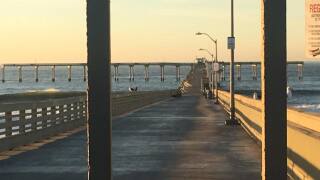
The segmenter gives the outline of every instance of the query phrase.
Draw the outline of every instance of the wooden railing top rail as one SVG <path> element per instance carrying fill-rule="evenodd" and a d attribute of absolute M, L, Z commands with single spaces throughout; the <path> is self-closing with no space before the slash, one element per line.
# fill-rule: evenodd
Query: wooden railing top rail
<path fill-rule="evenodd" d="M 320 114 L 311 113 L 303 112 L 293 108 L 288 108 L 287 113 L 287 120 L 298 125 L 317 132 L 320 132 Z M 256 100 L 252 99 L 252 98 L 237 94 L 236 96 L 235 94 L 235 99 L 240 102 L 247 105 L 249 107 L 259 109 L 261 112 L 261 108 L 262 104 L 261 100 Z M 219 95 L 222 96 L 226 96 L 224 97 L 230 98 L 230 96 L 229 92 L 223 91 L 219 91 Z"/>

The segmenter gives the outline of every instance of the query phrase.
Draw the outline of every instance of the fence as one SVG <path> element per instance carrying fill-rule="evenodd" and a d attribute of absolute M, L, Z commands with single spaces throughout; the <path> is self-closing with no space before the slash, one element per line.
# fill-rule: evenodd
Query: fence
<path fill-rule="evenodd" d="M 87 117 L 87 100 L 86 93 L 82 92 L 69 92 L 65 93 L 31 93 L 0 96 L 0 152 L 24 145 L 43 139 L 47 138 L 56 134 L 80 127 L 85 125 Z M 127 93 L 112 94 L 112 111 L 114 116 L 128 112 L 170 97 L 176 91 L 156 91 L 154 92 L 137 92 L 129 94 Z"/>
<path fill-rule="evenodd" d="M 318 179 L 320 175 L 320 115 L 305 113 L 294 109 L 287 109 L 288 114 L 287 119 L 288 119 L 287 140 L 287 149 L 288 175 L 293 179 Z M 259 141 L 261 141 L 262 127 L 262 118 L 261 109 L 262 105 L 261 101 L 252 99 L 241 95 L 235 95 L 236 116 L 240 121 L 245 130 L 254 138 Z M 228 92 L 223 91 L 219 91 L 219 101 L 223 106 L 228 113 L 229 109 L 230 96 Z"/>

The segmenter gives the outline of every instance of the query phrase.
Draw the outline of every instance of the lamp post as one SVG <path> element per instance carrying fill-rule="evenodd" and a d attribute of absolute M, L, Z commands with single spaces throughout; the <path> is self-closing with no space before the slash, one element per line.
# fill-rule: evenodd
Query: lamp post
<path fill-rule="evenodd" d="M 208 37 L 214 44 L 213 52 L 214 50 L 215 52 L 215 58 L 214 62 L 217 63 L 218 63 L 218 40 L 211 37 L 209 34 L 205 33 L 198 32 L 198 33 L 195 34 L 198 35 L 204 35 Z M 214 72 L 215 90 L 215 104 L 218 104 L 218 77 L 216 69 Z M 212 69 L 214 69 L 214 63 L 212 63 Z"/>
<path fill-rule="evenodd" d="M 230 118 L 227 120 L 225 122 L 226 125 L 237 125 L 239 124 L 235 117 L 235 106 L 234 83 L 234 54 L 235 46 L 234 27 L 234 0 L 231 0 L 231 37 L 228 38 L 228 49 L 232 50 L 231 51 L 231 55 L 230 70 Z"/>
<path fill-rule="evenodd" d="M 208 53 L 211 57 L 212 59 L 211 58 L 212 63 L 212 65 L 214 61 L 214 57 L 213 52 L 212 54 L 209 50 L 201 48 L 200 47 L 199 51 L 204 51 Z M 210 78 L 211 76 L 211 89 L 213 89 L 213 78 L 212 74 L 213 68 L 212 69 L 213 66 L 211 68 Z"/>

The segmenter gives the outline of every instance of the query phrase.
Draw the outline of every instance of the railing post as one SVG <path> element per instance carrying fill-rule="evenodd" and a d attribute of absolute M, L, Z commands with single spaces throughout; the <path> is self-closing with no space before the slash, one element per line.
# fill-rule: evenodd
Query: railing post
<path fill-rule="evenodd" d="M 111 78 L 110 74 L 111 58 L 110 33 L 110 0 L 87 0 L 87 28 L 88 74 L 88 111 L 89 115 L 88 120 L 88 143 L 89 147 L 88 156 L 88 165 L 89 169 L 88 176 L 88 180 L 95 180 L 99 179 L 104 180 L 112 180 L 111 146 L 112 123 L 111 120 Z"/>
<path fill-rule="evenodd" d="M 287 41 L 286 36 L 286 0 L 262 0 L 262 5 L 262 55 L 261 61 L 262 101 L 262 178 L 264 180 L 287 179 L 287 97 L 286 93 L 287 79 L 286 65 L 287 59 L 287 49 L 286 45 Z"/>
<path fill-rule="evenodd" d="M 9 124 L 12 122 L 12 112 L 11 111 L 9 112 L 5 112 L 5 119 L 6 123 L 10 123 Z M 5 132 L 6 138 L 12 136 L 12 126 L 8 126 L 10 127 L 6 127 Z"/>
<path fill-rule="evenodd" d="M 26 120 L 25 116 L 26 116 L 25 110 L 19 110 L 19 135 L 24 134 L 25 132 L 25 128 Z"/>
<path fill-rule="evenodd" d="M 37 130 L 37 126 L 36 128 L 37 124 L 38 121 L 37 120 L 39 119 L 37 115 L 38 114 L 37 109 L 37 108 L 33 109 L 32 108 L 31 116 L 32 114 L 32 119 L 35 120 L 31 125 L 31 131 L 33 132 Z"/>

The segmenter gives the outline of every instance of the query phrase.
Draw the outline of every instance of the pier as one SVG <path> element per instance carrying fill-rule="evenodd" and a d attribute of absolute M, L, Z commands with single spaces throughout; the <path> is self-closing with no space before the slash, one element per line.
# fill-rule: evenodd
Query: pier
<path fill-rule="evenodd" d="M 261 131 L 262 127 L 261 116 L 261 102 L 241 95 L 236 95 L 236 116 L 242 126 L 225 126 L 224 121 L 228 118 L 230 97 L 228 92 L 219 89 L 219 105 L 201 95 L 201 79 L 207 77 L 202 68 L 198 67 L 188 76 L 187 82 L 192 86 L 184 87 L 185 92 L 181 98 L 170 97 L 177 91 L 142 92 L 131 94 L 124 93 L 112 95 L 113 106 L 112 149 L 113 179 L 117 180 L 128 179 L 174 179 L 261 179 Z M 45 177 L 49 179 L 86 179 L 88 168 L 86 164 L 86 143 L 85 122 L 87 111 L 85 93 L 71 93 L 66 93 L 11 95 L 0 97 L 4 103 L 0 104 L 0 119 L 5 119 L 4 123 L 0 123 L 1 136 L 0 143 L 0 173 L 1 179 L 30 179 Z M 288 109 L 288 177 L 294 178 L 311 178 L 318 177 L 320 165 L 316 150 L 320 147 L 320 141 L 319 136 L 320 118 L 316 116 L 299 112 L 293 109 Z M 304 142 L 303 148 L 298 142 Z"/>
<path fill-rule="evenodd" d="M 159 98 L 152 102 L 158 102 L 124 115 L 113 118 L 113 140 L 112 144 L 113 148 L 113 179 L 139 179 L 143 180 L 156 179 L 235 179 L 239 178 L 246 179 L 259 179 L 261 170 L 259 165 L 261 160 L 259 145 L 239 126 L 235 127 L 224 126 L 224 120 L 228 117 L 222 106 L 215 105 L 213 100 L 205 99 L 200 93 L 201 70 L 197 69 L 190 81 L 191 87 L 186 87 L 187 93 L 180 98 L 172 98 L 166 91 L 162 96 L 153 92 L 149 96 L 137 94 L 136 102 L 146 102 L 154 96 Z M 28 144 L 22 147 L 18 146 L 10 151 L 0 152 L 0 157 L 5 160 L 0 161 L 0 175 L 4 180 L 24 178 L 25 180 L 44 177 L 51 179 L 86 179 L 87 175 L 86 156 L 86 138 L 85 131 L 77 130 L 56 135 L 44 140 L 40 140 L 36 143 Z M 116 114 L 123 114 L 123 112 L 116 113 L 115 111 L 128 108 L 137 103 L 128 103 L 128 98 L 119 99 L 119 94 L 114 101 L 123 104 L 119 106 L 116 103 L 112 111 Z M 0 139 L 0 147 L 4 141 Z M 146 99 L 141 101 L 141 96 Z M 28 138 L 28 133 L 23 135 Z M 61 105 L 59 103 L 50 106 Z M 65 104 L 69 103 L 61 100 Z M 19 155 L 9 155 L 15 153 Z"/>

